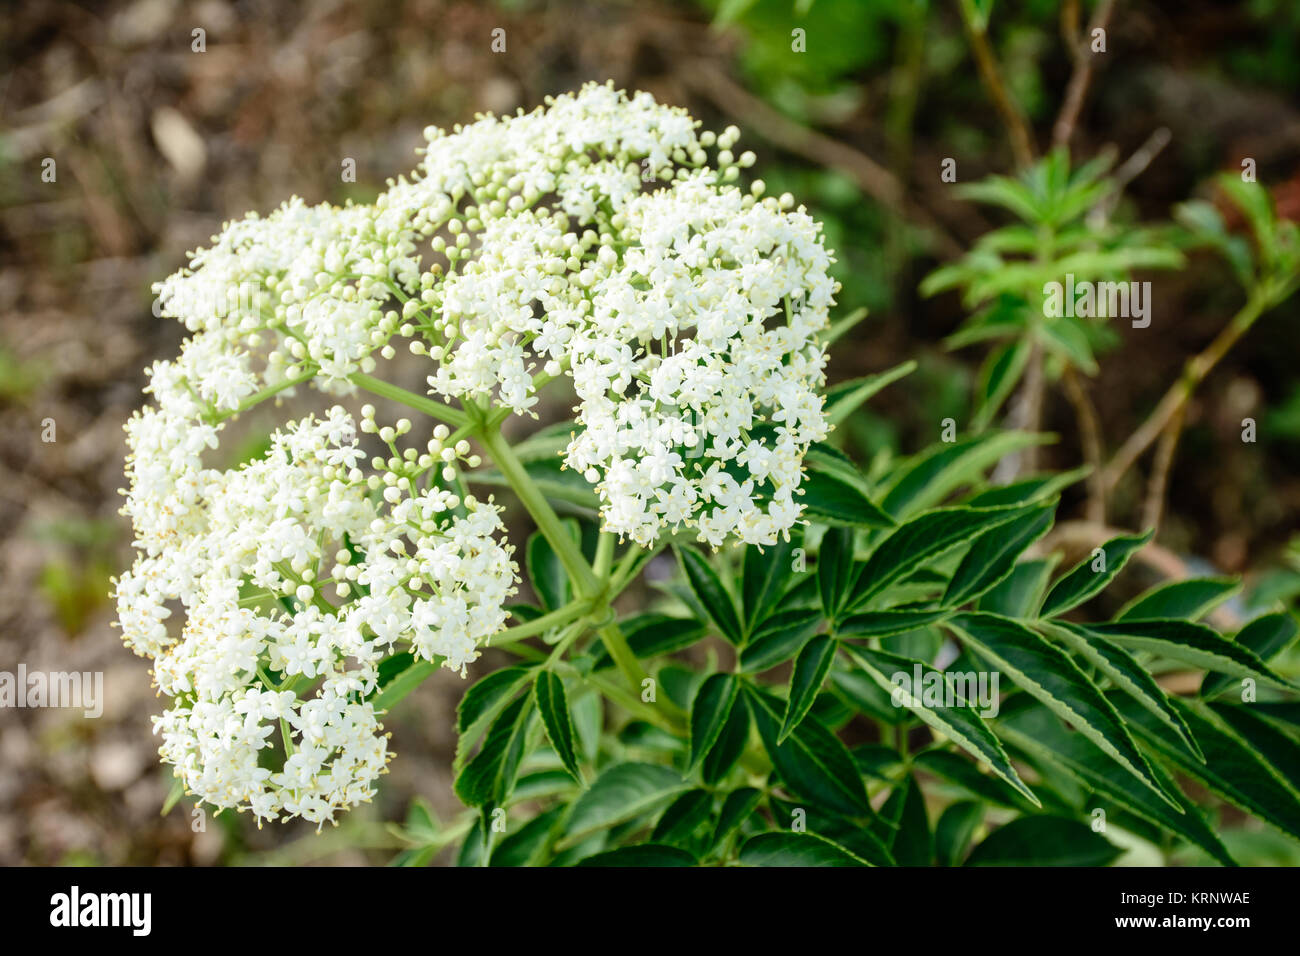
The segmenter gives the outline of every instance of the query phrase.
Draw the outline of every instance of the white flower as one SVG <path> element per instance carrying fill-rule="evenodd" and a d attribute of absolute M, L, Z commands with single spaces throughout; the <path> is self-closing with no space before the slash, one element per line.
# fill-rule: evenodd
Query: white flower
<path fill-rule="evenodd" d="M 368 458 L 351 415 L 340 405 L 277 430 L 265 455 L 228 470 L 212 463 L 229 419 L 262 400 L 304 387 L 345 398 L 403 343 L 431 360 L 427 385 L 435 396 L 531 414 L 543 383 L 566 375 L 577 397 L 574 434 L 562 455 L 598 492 L 605 529 L 647 545 L 668 528 L 683 528 L 716 547 L 729 538 L 771 544 L 798 521 L 803 455 L 827 433 L 820 395 L 826 358 L 820 342 L 836 290 L 818 225 L 801 209 L 736 188 L 735 131 L 706 135 L 684 111 L 594 84 L 527 114 L 481 120 L 448 133 L 430 128 L 422 164 L 367 205 L 309 206 L 295 197 L 272 213 L 231 222 L 181 270 L 156 286 L 163 313 L 181 320 L 190 334 L 176 359 L 148 369 L 150 404 L 129 420 L 126 503 L 139 558 L 115 584 L 120 623 L 127 646 L 154 660 L 155 679 L 171 708 L 155 720 L 163 757 L 200 799 L 270 820 L 298 815 L 320 823 L 371 795 L 389 754 L 373 704 L 381 661 L 402 649 L 464 674 L 486 640 L 504 627 L 517 574 L 495 505 L 455 494 L 441 474 L 468 453 L 435 440 L 404 453 L 390 443 L 410 425 L 380 432 L 393 457 Z M 361 431 L 378 431 L 367 407 Z"/>

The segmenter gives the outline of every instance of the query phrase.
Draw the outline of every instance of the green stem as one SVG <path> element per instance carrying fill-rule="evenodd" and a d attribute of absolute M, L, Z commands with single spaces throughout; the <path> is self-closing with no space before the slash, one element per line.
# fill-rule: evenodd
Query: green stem
<path fill-rule="evenodd" d="M 582 617 L 592 610 L 596 602 L 588 597 L 573 601 L 561 608 L 500 632 L 488 641 L 489 646 L 502 646 L 540 634 L 555 627 L 562 626 Z"/>
<path fill-rule="evenodd" d="M 599 578 L 608 579 L 611 568 L 615 539 L 613 534 L 601 533 L 598 541 L 596 555 L 593 564 L 593 571 Z"/>
<path fill-rule="evenodd" d="M 267 399 L 279 393 L 309 380 L 317 374 L 318 369 L 313 367 L 309 370 L 289 379 L 263 389 L 243 400 L 237 408 L 212 413 L 206 416 L 208 422 L 215 424 L 235 416 Z"/>
<path fill-rule="evenodd" d="M 365 374 L 359 372 L 349 376 L 349 381 L 360 388 L 377 396 L 393 400 L 458 428 L 470 425 L 470 417 L 463 411 Z"/>
<path fill-rule="evenodd" d="M 533 519 L 538 529 L 548 541 L 581 595 L 588 597 L 598 595 L 602 591 L 601 583 L 587 564 L 578 546 L 498 429 L 485 427 L 480 436 L 484 447 Z"/>
<path fill-rule="evenodd" d="M 598 577 L 587 563 L 581 551 L 497 427 L 488 427 L 486 422 L 479 436 L 485 448 L 559 558 L 580 596 L 594 599 L 598 607 L 607 600 L 609 580 Z M 619 668 L 625 679 L 634 688 L 639 688 L 645 674 L 621 631 L 614 622 L 598 628 L 598 633 L 606 649 Z"/>
<path fill-rule="evenodd" d="M 667 713 L 656 704 L 652 704 L 642 701 L 636 693 L 630 693 L 615 683 L 593 672 L 582 679 L 593 685 L 612 701 L 620 705 L 630 713 L 663 730 L 676 734 L 681 732 L 682 727 Z"/>

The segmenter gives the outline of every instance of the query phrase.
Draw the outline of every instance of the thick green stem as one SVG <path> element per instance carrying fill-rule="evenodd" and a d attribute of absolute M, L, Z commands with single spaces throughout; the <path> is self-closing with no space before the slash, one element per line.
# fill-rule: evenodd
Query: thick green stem
<path fill-rule="evenodd" d="M 588 565 L 578 546 L 498 429 L 484 428 L 480 437 L 486 450 L 533 519 L 538 529 L 548 541 L 581 595 L 590 597 L 601 593 L 601 583 Z"/>
<path fill-rule="evenodd" d="M 470 424 L 470 418 L 465 412 L 363 373 L 356 373 L 348 377 L 350 381 L 360 388 L 375 395 L 401 403 L 412 409 L 429 415 L 434 418 L 459 428 Z"/>
<path fill-rule="evenodd" d="M 556 610 L 502 631 L 489 640 L 489 645 L 495 647 L 513 643 L 543 633 L 548 630 L 568 624 L 588 614 L 597 602 L 590 598 L 583 598 L 571 602 Z"/>
<path fill-rule="evenodd" d="M 480 437 L 484 447 L 557 555 L 580 596 L 593 599 L 598 605 L 607 601 L 609 580 L 597 577 L 560 519 L 497 428 L 483 427 Z M 617 624 L 610 623 L 599 628 L 598 633 L 606 649 L 629 684 L 638 689 L 645 674 Z"/>

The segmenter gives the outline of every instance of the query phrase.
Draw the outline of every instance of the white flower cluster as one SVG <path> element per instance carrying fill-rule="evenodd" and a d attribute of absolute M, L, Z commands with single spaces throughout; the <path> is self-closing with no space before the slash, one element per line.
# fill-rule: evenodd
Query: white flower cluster
<path fill-rule="evenodd" d="M 649 545 L 666 526 L 690 528 L 714 547 L 733 535 L 748 543 L 771 544 L 796 522 L 803 452 L 827 433 L 820 394 L 826 358 L 816 336 L 826 328 L 835 290 L 818 225 L 788 198 L 763 200 L 760 181 L 747 194 L 727 184 L 753 156 L 732 157 L 737 131 L 698 134 L 682 112 L 660 107 L 642 93 L 629 100 L 607 87 L 588 87 L 577 98 L 559 98 L 549 110 L 500 122 L 485 120 L 449 138 L 432 137 L 423 183 L 452 194 L 464 188 L 473 200 L 463 229 L 452 220 L 453 245 L 439 245 L 459 268 L 421 296 L 430 311 L 431 355 L 441 363 L 428 382 L 446 398 L 494 398 L 519 413 L 536 403 L 537 364 L 547 380 L 569 369 L 579 398 L 575 421 L 583 428 L 566 450 L 565 461 L 599 488 L 605 529 Z M 717 169 L 707 166 L 707 148 L 717 147 Z"/>
<path fill-rule="evenodd" d="M 568 375 L 578 398 L 575 432 L 563 458 L 599 490 L 605 529 L 647 545 L 668 527 L 685 527 L 715 546 L 733 535 L 748 543 L 773 543 L 798 520 L 803 454 L 827 432 L 819 394 L 826 357 L 818 341 L 836 290 L 818 225 L 788 197 L 764 198 L 761 180 L 745 192 L 733 184 L 754 157 L 731 153 L 739 132 L 703 133 L 684 111 L 593 84 L 530 114 L 480 120 L 447 134 L 431 128 L 421 167 L 366 205 L 309 207 L 295 198 L 270 215 L 232 222 L 182 270 L 157 286 L 163 314 L 180 319 L 191 333 L 177 358 L 148 370 L 153 401 L 128 422 L 127 513 L 134 523 L 138 560 L 116 584 L 120 621 L 128 646 L 154 659 L 156 680 L 172 707 L 157 722 L 163 753 L 190 791 L 220 808 L 250 809 L 260 819 L 299 816 L 319 822 L 369 797 L 389 755 L 371 702 L 382 660 L 401 650 L 463 672 L 484 640 L 503 627 L 517 572 L 494 505 L 455 493 L 458 464 L 478 465 L 465 438 L 440 425 L 425 451 L 395 446 L 410 422 L 379 428 L 368 405 L 359 426 L 388 444 L 392 456 L 364 460 L 354 419 L 339 406 L 276 432 L 266 455 L 230 469 L 211 466 L 228 420 L 260 402 L 308 385 L 334 397 L 351 396 L 403 338 L 411 352 L 431 358 L 430 392 L 477 410 L 490 403 L 529 415 L 542 384 Z M 168 625 L 176 608 L 186 615 L 178 635 Z"/>
<path fill-rule="evenodd" d="M 260 819 L 299 815 L 316 823 L 332 819 L 335 810 L 369 799 L 387 760 L 386 738 L 367 699 L 377 689 L 380 662 L 400 648 L 461 671 L 478 656 L 477 645 L 502 627 L 516 574 L 495 507 L 410 480 L 435 461 L 446 462 L 436 434 L 427 455 L 385 473 L 389 480 L 362 474 L 353 420 L 337 405 L 319 420 L 303 419 L 274 434 L 268 454 L 234 470 L 196 468 L 183 479 L 194 490 L 187 519 L 156 547 L 141 539 L 141 557 L 117 583 L 119 618 L 128 646 L 154 659 L 156 684 L 173 706 L 156 721 L 163 759 L 172 764 L 189 792 L 219 808 L 249 808 Z M 169 477 L 164 469 L 145 471 L 141 450 L 158 451 L 163 415 L 151 409 L 129 424 L 136 451 L 128 462 L 135 494 L 162 493 Z M 184 606 L 186 616 L 179 637 L 169 635 L 166 625 L 172 600 Z M 366 417 L 361 427 L 374 431 L 373 418 Z"/>

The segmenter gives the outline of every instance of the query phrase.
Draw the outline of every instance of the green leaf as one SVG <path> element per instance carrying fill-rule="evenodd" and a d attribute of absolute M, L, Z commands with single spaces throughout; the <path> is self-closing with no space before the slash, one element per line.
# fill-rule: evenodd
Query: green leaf
<path fill-rule="evenodd" d="M 886 493 L 880 504 L 885 512 L 897 518 L 903 518 L 940 503 L 956 489 L 981 479 L 983 472 L 1010 452 L 1049 441 L 1048 436 L 1011 431 L 1003 431 L 984 434 L 952 443 L 942 443 L 907 462 L 887 486 Z"/>
<path fill-rule="evenodd" d="M 537 430 L 512 447 L 516 457 L 522 462 L 546 461 L 553 460 L 561 455 L 572 440 L 575 432 L 583 430 L 570 421 L 561 421 Z"/>
<path fill-rule="evenodd" d="M 979 597 L 994 587 L 1012 573 L 1021 554 L 1052 527 L 1057 504 L 1053 502 L 1031 509 L 1009 522 L 984 532 L 975 539 L 949 582 L 941 603 L 948 607 L 957 607 Z"/>
<path fill-rule="evenodd" d="M 441 665 L 442 657 L 436 661 L 420 660 L 412 660 L 409 666 L 380 686 L 379 690 L 369 699 L 375 714 L 381 714 L 389 712 L 427 678 L 437 671 Z"/>
<path fill-rule="evenodd" d="M 1009 575 L 979 598 L 975 606 L 979 610 L 1019 619 L 1033 616 L 1032 611 L 1040 606 L 1054 562 L 1051 558 L 1025 560 L 1015 565 Z"/>
<path fill-rule="evenodd" d="M 531 679 L 535 671 L 532 667 L 519 665 L 491 672 L 468 689 L 457 708 L 457 730 L 459 738 L 453 770 L 460 771 L 469 752 L 492 722 L 525 683 Z"/>
<path fill-rule="evenodd" d="M 947 806 L 936 825 L 934 837 L 936 862 L 941 866 L 958 866 L 985 815 L 985 805 L 977 801 L 959 801 Z"/>
<path fill-rule="evenodd" d="M 535 702 L 543 722 L 547 736 L 565 768 L 574 779 L 580 783 L 582 779 L 578 764 L 578 758 L 574 743 L 574 731 L 562 678 L 550 671 L 543 671 L 538 675 L 534 688 Z"/>
<path fill-rule="evenodd" d="M 1235 173 L 1226 173 L 1216 177 L 1216 183 L 1241 211 L 1250 224 L 1258 245 L 1265 256 L 1269 258 L 1276 231 L 1276 216 L 1268 189 L 1256 182 L 1248 184 Z"/>
<path fill-rule="evenodd" d="M 728 794 L 723 804 L 713 836 L 712 845 L 715 849 L 722 846 L 727 839 L 751 816 L 762 798 L 762 792 L 752 787 L 743 787 Z"/>
<path fill-rule="evenodd" d="M 1149 531 L 1140 535 L 1122 535 L 1114 538 L 1098 549 L 1103 553 L 1090 555 L 1055 583 L 1045 599 L 1039 616 L 1050 617 L 1067 611 L 1099 593 L 1122 570 L 1130 556 L 1149 541 L 1153 533 Z"/>
<path fill-rule="evenodd" d="M 789 789 L 833 810 L 853 817 L 871 815 L 871 810 L 862 780 L 850 755 L 842 743 L 813 717 L 806 718 L 783 743 L 778 742 L 780 727 L 780 703 L 746 684 L 746 699 L 764 745 L 778 774 Z"/>
<path fill-rule="evenodd" d="M 814 636 L 802 649 L 794 663 L 784 717 L 777 738 L 777 744 L 783 743 L 806 716 L 823 684 L 837 650 L 837 642 L 829 634 Z"/>
<path fill-rule="evenodd" d="M 678 545 L 677 550 L 682 567 L 693 592 L 722 635 L 733 644 L 738 645 L 743 642 L 743 633 L 733 597 L 703 556 L 692 547 Z"/>
<path fill-rule="evenodd" d="M 1056 638 L 1071 647 L 1111 680 L 1115 686 L 1129 695 L 1164 723 L 1179 736 L 1192 754 L 1199 759 L 1203 759 L 1195 740 L 1164 692 L 1149 673 L 1132 656 L 1102 635 L 1085 627 L 1069 624 L 1056 625 L 1045 621 L 1038 626 L 1045 635 Z"/>
<path fill-rule="evenodd" d="M 1162 787 L 1133 741 L 1113 705 L 1103 696 L 1069 656 L 1034 632 L 1012 620 L 978 612 L 958 615 L 946 622 L 964 641 L 972 644 L 1020 687 L 1079 730 L 1145 785 L 1173 806 L 1181 808 Z"/>
<path fill-rule="evenodd" d="M 526 565 L 530 580 L 545 609 L 549 611 L 554 611 L 568 604 L 573 595 L 567 572 L 550 542 L 541 532 L 535 532 L 526 543 Z M 565 530 L 577 528 L 576 522 L 569 521 Z"/>
<path fill-rule="evenodd" d="M 531 696 L 523 696 L 502 711 L 493 724 L 479 753 L 468 763 L 455 780 L 454 790 L 463 803 L 472 807 L 502 806 L 510 794 L 517 774 L 534 712 Z"/>
<path fill-rule="evenodd" d="M 521 775 L 516 782 L 511 798 L 513 803 L 529 800 L 538 800 L 558 796 L 569 798 L 576 796 L 577 787 L 572 776 L 565 769 L 548 769 Z"/>
<path fill-rule="evenodd" d="M 1190 664 L 1194 667 L 1222 672 L 1237 677 L 1249 677 L 1282 690 L 1296 690 L 1294 686 L 1271 670 L 1255 653 L 1241 644 L 1228 640 L 1209 627 L 1184 621 L 1125 621 L 1091 625 L 1090 629 L 1129 649 L 1146 652 Z"/>
<path fill-rule="evenodd" d="M 886 844 L 899 866 L 929 866 L 933 857 L 933 843 L 922 793 L 913 776 L 909 774 L 900 785 L 895 787 L 880 812 L 880 819 L 893 821 L 897 824 Z"/>
<path fill-rule="evenodd" d="M 1176 814 L 1163 800 L 1154 799 L 1146 788 L 1134 786 L 1132 777 L 1099 748 L 1081 734 L 1069 731 L 1042 705 L 1035 703 L 1003 714 L 997 722 L 999 731 L 1007 741 L 1036 760 L 1050 763 L 1080 782 L 1088 792 L 1113 801 L 1125 809 L 1204 849 L 1211 857 L 1228 866 L 1234 865 L 1232 858 L 1199 809 L 1169 783 L 1165 786 L 1176 796 L 1184 811 Z"/>
<path fill-rule="evenodd" d="M 1209 245 L 1230 264 L 1237 282 L 1248 289 L 1254 282 L 1254 256 L 1251 244 L 1245 237 L 1228 233 L 1221 215 L 1214 205 L 1202 200 L 1192 200 L 1175 206 L 1174 218 L 1190 232 L 1193 243 Z"/>
<path fill-rule="evenodd" d="M 523 824 L 519 829 L 503 838 L 491 855 L 489 866 L 494 867 L 520 867 L 540 865 L 548 847 L 558 833 L 560 823 L 565 807 L 559 806 L 544 812 Z"/>
<path fill-rule="evenodd" d="M 456 867 L 476 867 L 488 865 L 491 849 L 490 843 L 491 833 L 484 828 L 483 816 L 479 815 L 475 819 L 469 832 L 461 844 L 457 858 Z"/>
<path fill-rule="evenodd" d="M 1045 322 L 1038 327 L 1039 337 L 1049 353 L 1078 368 L 1088 375 L 1096 375 L 1099 370 L 1090 341 L 1083 325 L 1084 319 L 1060 317 Z"/>
<path fill-rule="evenodd" d="M 951 611 L 942 609 L 910 609 L 867 612 L 850 616 L 838 624 L 835 630 L 836 636 L 843 638 L 881 638 L 910 632 L 946 617 Z"/>
<path fill-rule="evenodd" d="M 1005 824 L 974 848 L 966 862 L 966 866 L 1106 866 L 1120 856 L 1122 851 L 1082 823 L 1062 817 L 1041 815 L 1021 817 Z"/>
<path fill-rule="evenodd" d="M 749 741 L 750 731 L 750 717 L 748 709 L 744 706 L 733 706 L 730 715 L 716 741 L 705 757 L 701 769 L 701 776 L 704 783 L 710 786 L 716 786 L 721 783 L 742 755 Z"/>
<path fill-rule="evenodd" d="M 1240 580 L 1225 578 L 1198 578 L 1167 583 L 1152 589 L 1127 604 L 1116 616 L 1115 620 L 1171 619 L 1196 620 L 1240 590 Z"/>
<path fill-rule="evenodd" d="M 169 813 L 184 794 L 185 790 L 184 779 L 178 775 L 173 775 L 173 781 L 166 798 L 161 809 L 160 815 L 165 816 Z"/>
<path fill-rule="evenodd" d="M 846 653 L 900 706 L 906 707 L 936 732 L 961 747 L 981 762 L 988 765 L 994 773 L 1036 806 L 1040 804 L 1037 797 L 1018 775 L 997 738 L 989 729 L 974 706 L 954 690 L 955 705 L 947 706 L 947 692 L 943 701 L 936 701 L 927 688 L 952 686 L 947 675 L 927 664 L 881 651 L 876 651 L 845 645 Z M 919 667 L 921 675 L 921 687 L 915 687 L 915 675 Z M 899 673 L 907 677 L 906 683 L 894 679 Z"/>
<path fill-rule="evenodd" d="M 687 770 L 693 770 L 716 743 L 730 715 L 739 690 L 739 682 L 735 675 L 727 673 L 717 673 L 710 676 L 701 684 L 692 704 L 690 719 L 690 749 Z"/>
<path fill-rule="evenodd" d="M 1061 491 L 1086 477 L 1090 470 L 1087 465 L 1067 472 L 1031 476 L 1009 484 L 996 486 L 984 490 L 961 502 L 968 507 L 988 508 L 1043 503 L 1049 498 L 1056 498 Z"/>
<path fill-rule="evenodd" d="M 896 726 L 910 722 L 912 716 L 906 709 L 892 705 L 890 692 L 883 689 L 860 668 L 849 669 L 838 661 L 831 669 L 831 692 L 851 709 L 885 724 Z"/>
<path fill-rule="evenodd" d="M 436 844 L 432 844 L 402 850 L 390 861 L 386 865 L 392 867 L 427 867 L 442 848 Z"/>
<path fill-rule="evenodd" d="M 983 432 L 989 425 L 1018 382 L 1026 366 L 1031 350 L 1031 344 L 1028 338 L 1022 338 L 998 347 L 992 351 L 981 369 L 979 385 L 979 401 L 971 426 L 974 431 Z"/>
<path fill-rule="evenodd" d="M 1022 295 L 1004 294 L 995 297 L 988 303 L 977 308 L 956 332 L 944 339 L 943 345 L 946 350 L 957 350 L 982 341 L 1025 337 L 1036 318 Z M 991 257 L 996 269 L 1002 260 L 996 255 Z M 968 273 L 969 278 L 974 279 L 974 273 Z"/>
<path fill-rule="evenodd" d="M 682 846 L 711 815 L 712 805 L 712 794 L 707 790 L 699 788 L 686 791 L 671 803 L 660 818 L 650 838 L 653 843 Z"/>
<path fill-rule="evenodd" d="M 677 773 L 662 765 L 634 762 L 625 762 L 607 768 L 573 804 L 561 848 L 572 846 L 591 834 L 646 814 L 666 802 L 687 786 Z"/>
<path fill-rule="evenodd" d="M 1165 727 L 1132 702 L 1121 698 L 1114 702 L 1130 725 L 1164 757 L 1228 801 L 1295 838 L 1300 840 L 1300 801 L 1278 772 L 1238 736 L 1226 732 L 1183 701 L 1174 698 L 1173 703 L 1180 711 L 1205 755 L 1205 762 L 1201 763 L 1188 756 Z"/>
<path fill-rule="evenodd" d="M 571 714 L 581 751 L 589 762 L 594 762 L 599 750 L 601 734 L 604 722 L 604 706 L 603 699 L 599 693 L 595 691 L 580 695 L 571 703 Z"/>
<path fill-rule="evenodd" d="M 882 510 L 858 484 L 843 477 L 818 468 L 816 462 L 808 459 L 808 469 L 800 486 L 804 517 L 833 526 L 889 527 L 895 522 Z"/>
<path fill-rule="evenodd" d="M 866 307 L 859 307 L 848 314 L 834 321 L 830 328 L 821 337 L 822 344 L 827 347 L 837 341 L 870 314 Z M 798 4 L 799 8 L 811 7 L 813 0 L 801 0 Z"/>
<path fill-rule="evenodd" d="M 820 611 L 793 610 L 776 614 L 767 621 L 762 629 L 741 652 L 740 661 L 742 670 L 751 673 L 763 671 L 784 662 L 795 655 L 821 624 L 822 618 Z"/>
<path fill-rule="evenodd" d="M 1280 730 L 1271 722 L 1257 714 L 1247 705 L 1213 702 L 1207 706 L 1223 723 L 1226 727 L 1248 745 L 1262 760 L 1267 761 L 1290 786 L 1293 792 L 1300 793 L 1300 746 L 1295 739 Z"/>
<path fill-rule="evenodd" d="M 817 562 L 819 592 L 824 613 L 828 620 L 835 621 L 842 604 L 852 575 L 854 560 L 854 531 L 844 528 L 832 528 L 827 530 L 821 544 Z"/>
<path fill-rule="evenodd" d="M 1266 662 L 1279 653 L 1294 640 L 1299 629 L 1294 616 L 1288 613 L 1282 612 L 1260 616 L 1241 628 L 1235 638 L 1235 644 L 1256 654 L 1259 659 Z M 1232 684 L 1233 678 L 1225 673 L 1206 673 L 1200 689 L 1200 696 L 1205 699 L 1215 696 Z"/>
<path fill-rule="evenodd" d="M 545 613 L 542 608 L 535 605 L 524 602 L 519 602 L 506 605 L 506 609 L 510 612 L 512 619 L 517 623 L 525 623 L 540 617 Z"/>
<path fill-rule="evenodd" d="M 764 549 L 751 545 L 746 548 L 742 577 L 742 592 L 745 614 L 746 634 L 752 636 L 756 628 L 763 623 L 780 600 L 793 573 L 794 566 L 793 552 L 800 539 L 797 535 L 791 535 L 791 540 L 782 540 Z"/>
<path fill-rule="evenodd" d="M 890 850 L 872 830 L 879 820 L 872 820 L 865 827 L 862 821 L 846 817 L 816 806 L 810 807 L 769 795 L 769 805 L 773 821 L 790 820 L 792 832 L 801 832 L 794 830 L 793 824 L 797 821 L 803 822 L 802 832 L 812 833 L 832 843 L 868 864 L 874 866 L 894 866 L 899 865 Z"/>
<path fill-rule="evenodd" d="M 676 847 L 652 843 L 643 844 L 618 848 L 593 855 L 578 862 L 578 867 L 606 867 L 629 868 L 656 867 L 695 867 L 698 862 L 693 855 Z"/>
<path fill-rule="evenodd" d="M 867 560 L 858 564 L 854 585 L 846 610 L 856 610 L 894 583 L 915 571 L 931 559 L 975 535 L 1023 516 L 1025 508 L 984 509 L 952 508 L 934 510 L 915 517 L 897 528 L 882 540 Z"/>
<path fill-rule="evenodd" d="M 742 847 L 739 857 L 741 863 L 749 866 L 805 867 L 811 866 L 836 867 L 867 866 L 866 862 L 839 846 L 820 836 L 809 832 L 773 831 L 752 836 Z"/>
<path fill-rule="evenodd" d="M 693 618 L 680 618 L 658 613 L 645 613 L 620 621 L 620 625 L 629 646 L 637 658 L 647 659 L 669 654 L 685 649 L 700 640 L 708 631 L 707 625 Z M 592 671 L 613 667 L 613 660 L 603 646 L 597 653 L 592 666 Z"/>
<path fill-rule="evenodd" d="M 851 380 L 832 387 L 827 390 L 823 410 L 830 425 L 838 425 L 844 421 L 872 396 L 891 383 L 909 374 L 917 368 L 916 361 L 907 361 L 884 372 Z"/>
<path fill-rule="evenodd" d="M 922 752 L 913 759 L 913 766 L 928 771 L 955 785 L 971 795 L 987 802 L 1010 808 L 1023 813 L 1030 813 L 1042 806 L 1037 796 L 1027 799 L 1003 779 L 981 772 L 973 762 L 945 749 L 933 748 Z"/>
<path fill-rule="evenodd" d="M 1043 211 L 1041 206 L 1028 187 L 1022 183 L 1004 176 L 994 175 L 974 183 L 959 185 L 955 191 L 960 198 L 980 203 L 999 206 L 1008 210 L 1028 223 L 1036 223 L 1040 221 Z M 979 18 L 977 13 L 975 22 L 979 23 Z M 962 0 L 970 4 L 972 0 Z"/>

